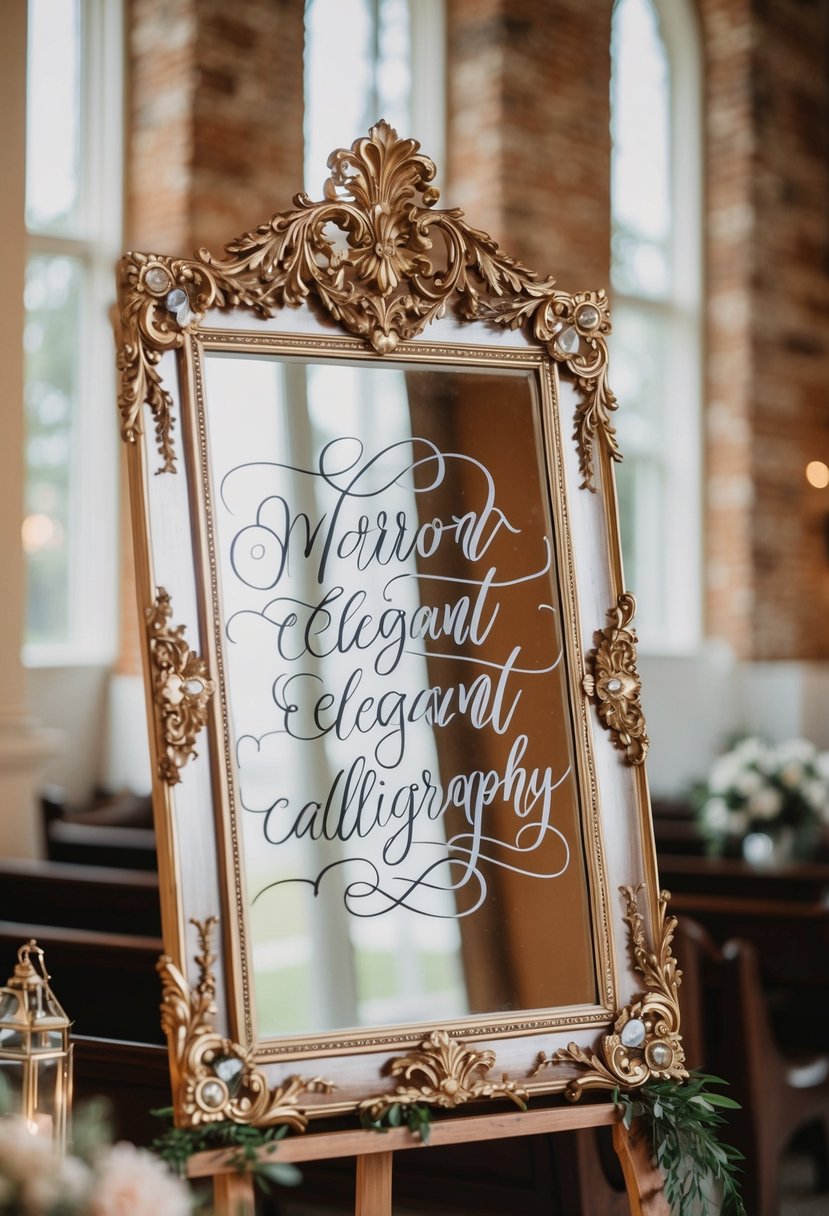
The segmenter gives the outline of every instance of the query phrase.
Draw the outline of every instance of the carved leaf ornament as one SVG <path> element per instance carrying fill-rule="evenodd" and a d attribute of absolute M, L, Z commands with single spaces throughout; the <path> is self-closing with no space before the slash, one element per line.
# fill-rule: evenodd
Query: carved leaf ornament
<path fill-rule="evenodd" d="M 201 953 L 195 957 L 200 969 L 200 982 L 193 990 L 168 955 L 162 955 L 157 965 L 162 982 L 161 1024 L 170 1044 L 171 1074 L 175 1109 L 188 1127 L 223 1121 L 229 1121 L 263 1127 L 286 1125 L 298 1132 L 306 1130 L 307 1116 L 298 1104 L 300 1096 L 312 1092 L 330 1092 L 331 1083 L 319 1077 L 307 1079 L 292 1075 L 280 1086 L 271 1091 L 263 1074 L 255 1068 L 249 1052 L 215 1030 L 215 977 L 211 969 L 216 957 L 212 952 L 211 941 L 217 918 L 212 916 L 205 922 L 192 921 L 199 934 Z"/>
<path fill-rule="evenodd" d="M 153 696 L 156 714 L 158 765 L 159 776 L 169 785 L 180 782 L 180 769 L 195 752 L 195 739 L 206 723 L 209 699 L 216 685 L 208 676 L 207 663 L 191 650 L 184 636 L 184 626 L 170 626 L 172 612 L 169 593 L 158 587 L 154 604 L 145 610 Z"/>
<path fill-rule="evenodd" d="M 568 1098 L 576 1101 L 587 1088 L 636 1089 L 652 1079 L 682 1081 L 688 1077 L 680 1031 L 680 1012 L 678 996 L 681 974 L 671 953 L 671 945 L 677 920 L 665 915 L 669 893 L 662 891 L 659 901 L 659 938 L 656 950 L 650 950 L 646 942 L 643 919 L 637 905 L 638 888 L 627 886 L 620 888 L 626 904 L 625 920 L 628 925 L 636 968 L 643 977 L 647 991 L 642 997 L 622 1010 L 617 1017 L 611 1033 L 603 1036 L 598 1052 L 588 1051 L 573 1042 L 549 1056 L 540 1054 L 533 1076 L 555 1064 L 575 1064 L 585 1071 L 570 1081 L 565 1091 Z"/>
<path fill-rule="evenodd" d="M 394 1092 L 363 1101 L 358 1109 L 376 1121 L 391 1107 L 398 1104 L 405 1106 L 419 1103 L 450 1109 L 476 1099 L 506 1097 L 523 1109 L 529 1094 L 516 1083 L 505 1080 L 500 1085 L 487 1076 L 495 1063 L 495 1053 L 489 1050 L 478 1051 L 449 1036 L 446 1031 L 440 1029 L 433 1032 L 410 1054 L 392 1059 L 387 1071 L 393 1078 L 402 1078 Z"/>
<path fill-rule="evenodd" d="M 181 347 L 185 333 L 197 327 L 207 309 L 247 308 L 261 318 L 271 317 L 277 309 L 312 302 L 381 355 L 393 351 L 401 340 L 413 339 L 450 306 L 464 319 L 486 320 L 513 329 L 526 328 L 574 375 L 582 397 L 574 423 L 584 487 L 593 488 L 593 448 L 597 438 L 612 459 L 620 459 L 610 415 L 617 403 L 607 383 L 608 302 L 603 291 L 572 295 L 556 290 L 553 278 L 542 279 L 503 252 L 488 235 L 467 225 L 461 210 L 434 210 L 440 192 L 431 184 L 437 170 L 414 139 L 401 139 L 386 122 L 378 122 L 362 140 L 331 154 L 323 201 L 315 202 L 303 193 L 294 198 L 294 210 L 275 214 L 271 220 L 226 245 L 224 260 L 200 249 L 193 261 L 133 252 L 122 259 L 120 280 L 121 324 L 119 405 L 124 439 L 134 443 L 141 432 L 142 405 L 151 408 L 162 472 L 175 472 L 170 395 L 163 387 L 157 367 L 163 352 Z"/>
<path fill-rule="evenodd" d="M 595 633 L 596 647 L 588 657 L 588 670 L 583 682 L 585 692 L 597 701 L 597 712 L 602 723 L 610 733 L 614 745 L 625 753 L 626 761 L 633 766 L 644 763 L 649 745 L 644 714 L 640 700 L 641 682 L 637 667 L 637 636 L 631 625 L 636 609 L 635 599 L 629 592 L 618 596 L 616 606 L 608 611 L 609 627 Z"/>

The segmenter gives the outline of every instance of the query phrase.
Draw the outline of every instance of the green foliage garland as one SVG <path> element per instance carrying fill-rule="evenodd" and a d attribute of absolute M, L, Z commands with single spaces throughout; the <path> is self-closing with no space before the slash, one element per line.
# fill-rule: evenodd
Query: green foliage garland
<path fill-rule="evenodd" d="M 428 1143 L 432 1118 L 431 1109 L 426 1104 L 397 1102 L 392 1104 L 379 1115 L 373 1118 L 366 1109 L 361 1114 L 361 1124 L 365 1128 L 384 1133 L 390 1128 L 401 1126 L 404 1121 L 415 1136 L 419 1137 L 424 1144 Z"/>
<path fill-rule="evenodd" d="M 192 1128 L 177 1128 L 172 1123 L 172 1107 L 151 1112 L 169 1123 L 166 1129 L 152 1143 L 151 1148 L 175 1172 L 184 1177 L 188 1159 L 193 1154 L 207 1150 L 228 1149 L 228 1163 L 238 1172 L 251 1172 L 261 1191 L 270 1192 L 272 1182 L 284 1186 L 297 1186 L 302 1180 L 301 1172 L 292 1164 L 260 1161 L 259 1151 L 275 1152 L 279 1142 L 289 1132 L 286 1125 L 262 1128 L 225 1121 Z"/>
<path fill-rule="evenodd" d="M 633 1093 L 616 1093 L 616 1100 L 624 1106 L 624 1124 L 629 1127 L 634 1117 L 642 1117 L 651 1130 L 655 1158 L 663 1174 L 665 1196 L 675 1216 L 691 1216 L 707 1209 L 703 1206 L 709 1197 L 704 1186 L 710 1181 L 720 1186 L 722 1194 L 722 1216 L 746 1216 L 737 1180 L 742 1154 L 732 1147 L 719 1142 L 718 1130 L 726 1120 L 720 1112 L 724 1109 L 739 1109 L 739 1103 L 722 1094 L 710 1091 L 709 1086 L 728 1084 L 720 1078 L 694 1071 L 687 1082 L 651 1081 Z"/>

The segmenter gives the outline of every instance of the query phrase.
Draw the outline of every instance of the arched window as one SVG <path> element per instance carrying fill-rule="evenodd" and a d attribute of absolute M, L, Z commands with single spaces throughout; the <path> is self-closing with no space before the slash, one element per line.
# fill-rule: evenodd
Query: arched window
<path fill-rule="evenodd" d="M 617 418 L 620 445 L 625 457 L 617 476 L 626 583 L 639 599 L 638 630 L 644 649 L 686 651 L 699 641 L 701 626 L 701 501 L 700 497 L 701 355 L 701 81 L 699 36 L 689 0 L 615 0 L 611 49 L 612 200 L 613 384 L 621 404 Z"/>
<path fill-rule="evenodd" d="M 444 0 L 336 0 L 306 0 L 305 83 L 305 139 L 306 189 L 316 198 L 326 175 L 327 156 L 337 147 L 347 147 L 381 117 L 389 121 L 402 137 L 415 136 L 440 171 L 444 163 L 445 123 L 445 27 Z"/>
<path fill-rule="evenodd" d="M 26 498 L 22 537 L 27 563 L 27 661 L 35 663 L 109 662 L 115 654 L 117 579 L 116 543 L 118 456 L 111 331 L 108 312 L 114 293 L 112 266 L 121 244 L 121 4 L 111 0 L 28 0 L 26 227 L 28 239 L 25 303 Z"/>

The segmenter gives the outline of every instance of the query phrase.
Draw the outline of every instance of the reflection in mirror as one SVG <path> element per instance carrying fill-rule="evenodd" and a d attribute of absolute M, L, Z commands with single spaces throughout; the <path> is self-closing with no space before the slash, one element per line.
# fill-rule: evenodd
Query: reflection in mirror
<path fill-rule="evenodd" d="M 210 350 L 204 357 L 203 427 L 216 602 L 215 641 L 225 675 L 230 798 L 242 861 L 244 940 L 260 1038 L 409 1023 L 596 1002 L 596 986 L 567 663 L 535 374 L 522 370 L 295 362 L 266 355 Z"/>

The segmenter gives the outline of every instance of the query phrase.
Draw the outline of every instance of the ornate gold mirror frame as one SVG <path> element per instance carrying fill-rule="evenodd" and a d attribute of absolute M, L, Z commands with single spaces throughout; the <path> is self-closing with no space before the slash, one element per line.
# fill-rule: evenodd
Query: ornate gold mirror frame
<path fill-rule="evenodd" d="M 228 244 L 223 259 L 202 250 L 191 260 L 144 253 L 127 254 L 120 266 L 119 405 L 127 445 L 152 753 L 164 937 L 162 1021 L 169 1041 L 176 1121 L 182 1126 L 221 1120 L 304 1128 L 309 1117 L 352 1110 L 376 1119 L 394 1103 L 425 1103 L 449 1109 L 479 1098 L 501 1097 L 523 1105 L 533 1094 L 636 1087 L 651 1078 L 684 1078 L 672 926 L 659 892 L 644 765 L 648 742 L 640 701 L 633 598 L 623 586 L 613 476 L 617 447 L 610 414 L 617 407 L 607 380 L 608 303 L 602 291 L 567 294 L 505 254 L 457 210 L 438 210 L 432 162 L 382 121 L 349 149 L 333 152 L 323 201 L 297 195 L 293 208 Z M 576 767 L 595 998 L 552 1006 L 465 1013 L 432 1025 L 420 1019 L 311 1033 L 261 1034 L 250 997 L 253 963 L 247 941 L 243 843 L 235 817 L 233 744 L 228 727 L 228 673 L 217 623 L 224 609 L 212 513 L 218 492 L 210 467 L 205 370 L 210 356 L 241 360 L 262 352 L 293 367 L 316 361 L 376 369 L 523 373 L 540 408 L 536 446 L 549 506 L 561 611 L 568 719 Z M 557 965 L 541 948 L 533 958 L 540 973 Z"/>

